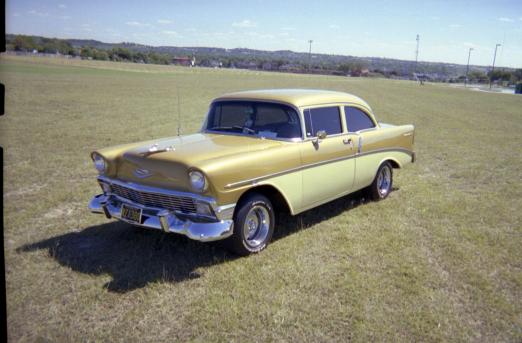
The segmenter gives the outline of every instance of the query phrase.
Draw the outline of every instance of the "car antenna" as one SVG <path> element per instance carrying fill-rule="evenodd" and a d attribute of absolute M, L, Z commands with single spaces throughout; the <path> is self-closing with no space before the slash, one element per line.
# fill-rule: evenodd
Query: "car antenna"
<path fill-rule="evenodd" d="M 181 134 L 181 122 L 180 105 L 180 99 L 179 88 L 180 87 L 176 86 L 177 98 L 177 105 L 178 119 L 178 123 L 177 132 L 178 138 Z"/>

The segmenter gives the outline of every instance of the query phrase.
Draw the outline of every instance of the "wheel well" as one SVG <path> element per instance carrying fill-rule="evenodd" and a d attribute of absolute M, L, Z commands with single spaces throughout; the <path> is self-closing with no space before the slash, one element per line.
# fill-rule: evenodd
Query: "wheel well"
<path fill-rule="evenodd" d="M 291 213 L 290 209 L 286 200 L 278 189 L 272 186 L 268 185 L 262 185 L 250 189 L 241 195 L 240 200 L 239 198 L 238 203 L 241 202 L 243 198 L 249 194 L 256 193 L 261 194 L 269 199 L 276 212 L 281 212 L 289 214 Z"/>
<path fill-rule="evenodd" d="M 397 161 L 390 159 L 389 159 L 384 162 L 389 162 L 391 164 L 392 168 L 397 169 L 401 168 L 400 167 L 399 163 Z"/>

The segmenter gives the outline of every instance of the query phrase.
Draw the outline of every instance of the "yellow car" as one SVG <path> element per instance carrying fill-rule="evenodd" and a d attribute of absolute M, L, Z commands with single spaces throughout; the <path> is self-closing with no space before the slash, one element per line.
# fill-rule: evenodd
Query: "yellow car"
<path fill-rule="evenodd" d="M 99 174 L 98 181 L 103 192 L 92 199 L 89 205 L 90 210 L 134 225 L 185 235 L 194 240 L 211 241 L 226 239 L 231 249 L 241 255 L 259 252 L 270 242 L 274 230 L 276 214 L 283 210 L 294 215 L 364 188 L 373 200 L 385 199 L 392 189 L 393 171 L 415 161 L 413 125 L 394 126 L 377 122 L 369 105 L 358 97 L 347 93 L 318 90 L 290 89 L 276 89 L 238 92 L 224 95 L 212 101 L 207 117 L 199 133 L 124 145 L 94 151 L 91 155 Z"/>

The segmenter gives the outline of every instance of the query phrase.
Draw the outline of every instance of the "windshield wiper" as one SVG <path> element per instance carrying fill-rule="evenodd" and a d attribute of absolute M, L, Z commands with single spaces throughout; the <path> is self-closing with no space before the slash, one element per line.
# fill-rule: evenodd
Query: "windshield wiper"
<path fill-rule="evenodd" d="M 216 126 L 208 129 L 211 130 L 225 130 L 238 129 L 243 131 L 247 131 L 252 134 L 256 134 L 256 131 L 252 129 L 245 126 L 242 126 L 244 127 L 237 125 L 233 126 Z"/>

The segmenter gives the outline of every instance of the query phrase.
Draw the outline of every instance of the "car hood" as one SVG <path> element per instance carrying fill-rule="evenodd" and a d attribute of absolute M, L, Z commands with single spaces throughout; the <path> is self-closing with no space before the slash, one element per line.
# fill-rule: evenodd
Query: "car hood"
<path fill-rule="evenodd" d="M 277 141 L 263 139 L 255 137 L 232 135 L 197 133 L 197 134 L 161 139 L 154 141 L 148 141 L 136 147 L 130 149 L 123 154 L 124 158 L 137 161 L 157 160 L 179 162 L 189 165 L 193 165 L 197 166 L 200 162 L 221 158 L 230 155 L 236 155 L 265 149 L 280 145 L 281 143 Z"/>
<path fill-rule="evenodd" d="M 198 133 L 185 136 L 166 138 L 133 144 L 127 147 L 119 147 L 119 152 L 113 161 L 116 165 L 112 175 L 120 179 L 148 185 L 170 188 L 186 191 L 191 191 L 188 179 L 188 172 L 192 169 L 200 169 L 206 173 L 205 167 L 210 165 L 214 168 L 230 156 L 236 158 L 243 155 L 248 155 L 253 152 L 269 149 L 280 146 L 282 142 L 246 136 Z M 105 156 L 111 156 L 110 151 L 99 150 Z"/>

